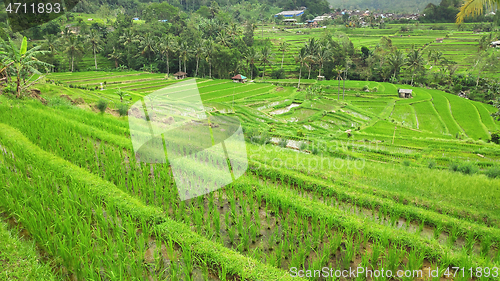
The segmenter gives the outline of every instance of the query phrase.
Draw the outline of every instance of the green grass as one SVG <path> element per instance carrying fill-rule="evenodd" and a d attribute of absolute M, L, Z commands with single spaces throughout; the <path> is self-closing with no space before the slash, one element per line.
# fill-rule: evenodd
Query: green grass
<path fill-rule="evenodd" d="M 15 229 L 10 229 L 7 223 L 0 221 L 0 266 L 1 270 L 0 275 L 0 280 L 38 280 L 42 281 L 49 280 L 58 280 L 52 271 L 50 264 L 45 264 L 41 262 L 41 257 L 38 253 L 35 244 L 26 237 L 22 238 L 19 238 L 19 234 Z"/>

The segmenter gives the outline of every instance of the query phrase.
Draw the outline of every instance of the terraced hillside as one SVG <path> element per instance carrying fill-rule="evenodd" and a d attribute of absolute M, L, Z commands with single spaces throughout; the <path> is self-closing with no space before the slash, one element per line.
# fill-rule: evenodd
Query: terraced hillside
<path fill-rule="evenodd" d="M 179 199 L 175 178 L 168 164 L 138 162 L 132 146 L 127 116 L 120 118 L 54 102 L 47 106 L 35 101 L 0 98 L 0 212 L 44 253 L 45 262 L 53 267 L 56 278 L 63 280 L 177 280 L 338 280 L 323 276 L 295 278 L 301 269 L 320 270 L 324 267 L 340 270 L 361 267 L 371 270 L 388 269 L 394 273 L 420 271 L 427 277 L 429 270 L 438 269 L 438 275 L 449 280 L 470 280 L 469 274 L 450 276 L 447 267 L 474 268 L 472 274 L 478 277 L 477 267 L 489 268 L 487 279 L 493 277 L 500 264 L 500 179 L 486 176 L 500 161 L 500 148 L 483 140 L 500 124 L 489 117 L 492 107 L 437 91 L 413 88 L 413 99 L 397 98 L 397 84 L 348 81 L 344 98 L 335 81 L 303 81 L 314 87 L 321 86 L 322 91 L 307 89 L 298 91 L 284 81 L 239 84 L 228 80 L 199 79 L 197 83 L 205 108 L 214 116 L 238 116 L 245 131 L 249 167 L 245 174 L 230 184 L 209 194 L 184 201 Z M 50 78 L 62 82 L 40 86 L 44 96 L 50 100 L 62 94 L 93 104 L 98 97 L 119 103 L 116 88 L 127 89 L 126 103 L 135 102 L 156 89 L 175 84 L 160 75 L 134 72 L 111 73 L 94 72 L 54 75 Z M 453 163 L 476 165 L 478 172 L 467 174 L 447 168 Z M 98 85 L 106 80 L 104 91 L 72 88 L 68 85 Z M 178 139 L 176 151 L 187 156 L 190 148 L 189 141 Z M 204 171 L 200 168 L 189 171 L 200 178 Z M 398 277 L 394 280 L 422 280 L 412 277 Z M 208 154 L 205 163 L 211 163 L 214 159 Z"/>

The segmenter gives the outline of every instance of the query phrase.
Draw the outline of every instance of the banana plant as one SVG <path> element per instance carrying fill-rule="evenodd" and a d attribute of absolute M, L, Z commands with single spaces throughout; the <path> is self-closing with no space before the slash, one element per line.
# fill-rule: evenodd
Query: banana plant
<path fill-rule="evenodd" d="M 0 57 L 7 70 L 13 72 L 16 77 L 16 96 L 21 98 L 21 93 L 28 88 L 44 77 L 43 75 L 30 83 L 28 83 L 35 74 L 41 74 L 38 68 L 45 68 L 47 72 L 49 67 L 53 67 L 53 65 L 43 62 L 37 59 L 38 56 L 48 53 L 50 51 L 40 51 L 41 46 L 37 46 L 28 50 L 27 45 L 27 38 L 24 36 L 20 47 L 19 49 L 11 39 L 7 42 L 0 38 L 0 46 L 4 51 L 0 53 Z M 30 75 L 28 82 L 26 82 L 26 77 Z M 6 70 L 3 69 L 1 72 Z"/>

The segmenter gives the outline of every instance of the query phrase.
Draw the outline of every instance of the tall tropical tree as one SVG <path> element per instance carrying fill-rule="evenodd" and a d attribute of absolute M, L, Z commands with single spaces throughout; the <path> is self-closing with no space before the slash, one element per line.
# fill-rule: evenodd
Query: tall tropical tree
<path fill-rule="evenodd" d="M 423 57 L 422 52 L 420 49 L 416 49 L 413 45 L 409 53 L 407 54 L 406 63 L 410 69 L 412 74 L 411 84 L 413 87 L 414 76 L 415 72 L 422 70 L 424 67 L 425 61 Z"/>
<path fill-rule="evenodd" d="M 92 29 L 89 33 L 86 38 L 87 43 L 91 46 L 93 52 L 95 63 L 95 69 L 97 69 L 97 60 L 96 55 L 101 49 L 102 51 L 101 43 L 102 45 L 102 40 L 100 35 L 96 30 Z"/>
<path fill-rule="evenodd" d="M 400 71 L 402 66 L 405 65 L 406 59 L 404 55 L 400 50 L 396 50 L 395 52 L 390 54 L 387 60 L 387 61 L 391 68 L 393 72 L 394 77 L 397 77 Z"/>
<path fill-rule="evenodd" d="M 325 46 L 319 46 L 318 50 L 315 57 L 316 57 L 316 61 L 319 65 L 319 72 L 318 76 L 321 76 L 321 71 L 323 67 L 323 65 L 330 53 L 327 47 Z"/>
<path fill-rule="evenodd" d="M 194 45 L 193 47 L 193 51 L 195 55 L 196 60 L 196 64 L 195 77 L 199 76 L 198 75 L 199 63 L 200 56 L 203 54 L 204 42 L 200 40 L 197 40 Z"/>
<path fill-rule="evenodd" d="M 315 62 L 318 49 L 319 45 L 316 43 L 315 38 L 311 38 L 306 42 L 305 46 L 307 53 L 306 64 L 308 67 L 309 72 L 308 75 L 308 79 L 310 79 L 310 75 L 312 67 L 312 66 Z"/>
<path fill-rule="evenodd" d="M 463 23 L 464 19 L 468 16 L 474 16 L 482 14 L 485 9 L 488 10 L 492 10 L 497 8 L 500 3 L 500 0 L 465 0 L 461 7 L 459 12 L 456 16 L 456 23 L 458 24 Z"/>
<path fill-rule="evenodd" d="M 282 52 L 282 58 L 281 65 L 281 69 L 283 68 L 284 56 L 284 55 L 289 49 L 289 45 L 286 41 L 282 41 L 279 45 L 279 51 Z"/>
<path fill-rule="evenodd" d="M 338 65 L 334 68 L 334 72 L 335 72 L 337 76 L 338 86 L 338 100 L 339 102 L 340 92 L 340 79 L 342 79 L 342 74 L 345 69 L 342 65 Z"/>
<path fill-rule="evenodd" d="M 203 49 L 206 62 L 209 64 L 209 78 L 212 78 L 212 58 L 214 51 L 214 43 L 212 39 L 210 38 L 208 38 L 204 43 Z"/>
<path fill-rule="evenodd" d="M 146 34 L 140 41 L 140 47 L 141 55 L 147 58 L 148 62 L 151 63 L 152 61 L 152 57 L 155 55 L 157 51 L 156 47 L 157 47 L 156 37 L 154 36 L 150 33 L 146 33 Z"/>
<path fill-rule="evenodd" d="M 118 61 L 123 57 L 123 53 L 117 51 L 115 47 L 113 47 L 113 52 L 109 54 L 108 55 L 108 59 L 113 60 L 114 60 L 115 64 L 115 68 L 118 68 Z"/>
<path fill-rule="evenodd" d="M 170 54 L 172 54 L 176 52 L 177 48 L 177 43 L 174 38 L 171 34 L 167 34 L 160 38 L 159 50 L 163 56 L 164 55 L 166 57 L 167 71 L 167 77 L 169 74 L 169 60 Z"/>
<path fill-rule="evenodd" d="M 69 61 L 71 68 L 71 72 L 75 71 L 74 70 L 74 64 L 76 59 L 83 55 L 84 51 L 84 50 L 80 41 L 78 37 L 76 37 L 72 35 L 68 37 L 65 43 L 65 48 L 63 52 L 64 53 L 68 56 Z"/>
<path fill-rule="evenodd" d="M 305 47 L 304 47 L 300 49 L 298 54 L 295 58 L 295 61 L 300 64 L 299 74 L 298 89 L 300 89 L 301 75 L 303 65 L 306 63 L 307 57 L 307 51 Z"/>
<path fill-rule="evenodd" d="M 3 50 L 0 54 L 1 60 L 4 66 L 4 69 L 10 69 L 16 76 L 16 89 L 17 97 L 19 98 L 23 89 L 27 88 L 36 82 L 36 80 L 27 85 L 26 80 L 27 76 L 35 74 L 41 74 L 38 68 L 46 68 L 51 67 L 51 65 L 38 60 L 37 56 L 47 53 L 49 51 L 40 51 L 41 46 L 37 46 L 28 50 L 27 45 L 27 38 L 24 37 L 19 49 L 9 37 L 8 43 L 0 38 L 0 44 Z M 21 79 L 24 82 L 21 84 Z"/>
<path fill-rule="evenodd" d="M 248 63 L 249 72 L 251 77 L 251 80 L 253 80 L 253 71 L 255 63 L 257 63 L 260 59 L 260 54 L 252 47 L 250 47 L 246 53 L 245 56 Z"/>
<path fill-rule="evenodd" d="M 271 61 L 270 61 L 273 56 L 273 54 L 270 47 L 267 45 L 265 45 L 261 50 L 261 57 L 260 55 L 261 62 L 264 66 L 263 71 L 262 78 L 264 81 L 264 78 L 266 66 L 267 65 L 271 63 Z"/>

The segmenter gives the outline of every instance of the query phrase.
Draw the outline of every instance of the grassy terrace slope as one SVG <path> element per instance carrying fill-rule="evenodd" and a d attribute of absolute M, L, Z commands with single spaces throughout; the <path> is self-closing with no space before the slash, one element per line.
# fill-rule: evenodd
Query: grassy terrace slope
<path fill-rule="evenodd" d="M 484 142 L 488 132 L 500 125 L 488 115 L 494 110 L 491 106 L 473 102 L 439 91 L 414 88 L 414 99 L 397 98 L 397 88 L 408 86 L 362 81 L 347 81 L 344 101 L 335 81 L 302 81 L 323 86 L 324 94 L 311 96 L 306 89 L 299 91 L 287 80 L 240 84 L 225 80 L 197 79 L 200 95 L 212 114 L 238 115 L 248 139 L 247 150 L 250 166 L 246 173 L 232 184 L 209 194 L 185 201 L 179 201 L 177 187 L 169 166 L 161 163 L 131 165 L 137 161 L 131 143 L 127 117 L 120 118 L 54 102 L 60 94 L 78 97 L 91 104 L 103 97 L 118 104 L 117 86 L 129 88 L 125 104 L 133 103 L 154 89 L 175 84 L 158 75 L 139 72 L 55 74 L 52 79 L 65 82 L 61 85 L 45 84 L 40 87 L 51 102 L 48 107 L 35 101 L 12 101 L 0 96 L 0 146 L 5 168 L 0 169 L 3 196 L 0 205 L 10 216 L 27 218 L 30 213 L 38 214 L 37 200 L 28 200 L 27 194 L 32 194 L 56 210 L 58 201 L 72 207 L 72 195 L 84 202 L 67 214 L 83 213 L 71 227 L 96 223 L 97 233 L 86 232 L 63 245 L 70 248 L 73 242 L 94 235 L 102 238 L 94 243 L 104 252 L 82 253 L 85 258 L 107 260 L 101 271 L 114 272 L 120 263 L 114 262 L 111 253 L 131 261 L 126 277 L 139 276 L 154 267 L 169 276 L 190 271 L 201 279 L 207 268 L 210 280 L 286 280 L 291 267 L 319 268 L 326 266 L 341 269 L 360 266 L 372 268 L 419 269 L 453 266 L 500 266 L 500 179 L 489 178 L 483 173 L 500 162 L 499 146 Z M 27 229 L 37 242 L 44 242 L 51 251 L 49 257 L 78 276 L 90 276 L 98 271 L 90 264 L 80 271 L 76 262 L 57 247 L 57 235 L 65 235 L 67 229 L 56 221 L 40 218 L 39 226 Z M 180 264 L 169 266 L 154 254 L 160 242 L 180 257 Z M 473 163 L 479 167 L 479 173 L 471 175 L 450 171 L 447 166 L 456 161 Z M 114 225 L 107 226 L 100 213 L 125 218 L 126 232 L 117 232 Z M 104 81 L 107 85 L 105 91 L 69 88 L 69 84 L 96 85 Z M 115 250 L 104 231 L 131 243 L 119 244 Z M 255 143 L 266 135 L 279 145 Z M 58 193 L 57 186 L 68 186 L 72 193 Z M 473 122 L 461 117 L 461 111 L 467 111 Z M 204 170 L 193 168 L 192 174 L 202 176 Z M 190 145 L 184 140 L 178 140 L 180 148 Z M 88 241 L 75 248 L 82 252 Z M 23 209 L 17 202 L 29 202 Z M 56 181 L 48 183 L 53 174 Z M 344 132 L 352 129 L 350 137 Z"/>

